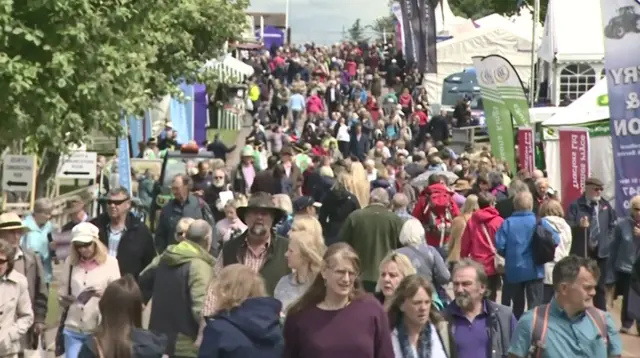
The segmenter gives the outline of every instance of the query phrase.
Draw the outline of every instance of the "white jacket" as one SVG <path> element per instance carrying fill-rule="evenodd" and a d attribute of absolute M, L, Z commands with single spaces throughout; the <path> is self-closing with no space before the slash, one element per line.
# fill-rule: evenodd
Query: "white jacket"
<path fill-rule="evenodd" d="M 544 265 L 544 284 L 550 285 L 553 284 L 552 274 L 555 263 L 559 261 L 565 257 L 569 256 L 572 242 L 572 235 L 570 227 L 563 217 L 552 216 L 547 216 L 542 219 L 545 220 L 553 227 L 560 236 L 560 240 L 555 252 L 554 262 L 550 262 Z"/>

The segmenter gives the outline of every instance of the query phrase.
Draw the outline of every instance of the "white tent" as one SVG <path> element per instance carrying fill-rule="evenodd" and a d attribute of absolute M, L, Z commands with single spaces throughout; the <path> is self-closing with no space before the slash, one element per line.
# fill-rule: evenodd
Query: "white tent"
<path fill-rule="evenodd" d="M 461 72 L 466 68 L 473 66 L 472 57 L 496 54 L 504 56 L 513 64 L 521 79 L 526 84 L 529 80 L 530 74 L 531 36 L 526 37 L 508 21 L 499 26 L 493 26 L 481 27 L 437 44 L 438 64 L 438 73 L 425 75 L 425 83 L 430 103 L 440 103 L 442 96 L 442 87 L 444 79 L 451 74 Z"/>
<path fill-rule="evenodd" d="M 602 22 L 600 4 L 601 0 L 549 0 L 542 41 L 538 53 L 539 58 L 548 63 L 546 74 L 552 102 L 557 104 L 564 95 L 568 95 L 574 99 L 585 93 L 602 76 L 604 52 Z"/>
<path fill-rule="evenodd" d="M 439 3 L 434 11 L 436 23 L 436 33 L 440 36 L 454 36 L 454 37 L 466 32 L 473 31 L 476 27 L 472 20 L 454 15 L 450 7 L 448 0 L 442 0 L 442 8 Z"/>
<path fill-rule="evenodd" d="M 568 106 L 559 109 L 557 113 L 542 123 L 545 128 L 545 160 L 550 184 L 554 189 L 561 190 L 561 180 L 560 149 L 557 134 L 553 127 L 582 127 L 592 125 L 597 122 L 609 119 L 609 108 L 599 104 L 602 97 L 607 94 L 607 83 L 606 78 L 597 83 L 593 88 Z M 615 172 L 613 160 L 613 150 L 610 136 L 590 137 L 590 163 L 591 175 L 601 179 L 604 184 L 603 196 L 608 200 L 615 201 Z"/>

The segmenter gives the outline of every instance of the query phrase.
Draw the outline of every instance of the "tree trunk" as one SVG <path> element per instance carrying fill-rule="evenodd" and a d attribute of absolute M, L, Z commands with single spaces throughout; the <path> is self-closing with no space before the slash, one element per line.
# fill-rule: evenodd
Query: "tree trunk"
<path fill-rule="evenodd" d="M 41 167 L 39 168 L 36 186 L 36 198 L 46 197 L 47 193 L 48 185 L 55 185 L 55 177 L 58 164 L 60 157 L 59 153 L 55 153 L 51 151 L 45 151 L 38 157 L 42 158 Z"/>

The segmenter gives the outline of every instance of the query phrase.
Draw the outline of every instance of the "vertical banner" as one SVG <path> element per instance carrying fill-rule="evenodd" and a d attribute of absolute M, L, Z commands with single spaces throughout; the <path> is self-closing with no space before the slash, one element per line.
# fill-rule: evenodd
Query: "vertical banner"
<path fill-rule="evenodd" d="M 637 20 L 640 13 L 640 0 L 601 0 L 601 9 L 604 32 L 604 48 L 605 52 L 604 63 L 606 72 L 608 88 L 608 98 L 610 113 L 610 129 L 612 141 L 613 157 L 615 176 L 615 204 L 618 217 L 626 216 L 630 200 L 634 196 L 640 194 L 640 134 L 640 40 L 636 32 Z"/>
<path fill-rule="evenodd" d="M 518 74 L 512 64 L 505 58 L 499 55 L 491 55 L 484 58 L 482 62 L 487 62 L 487 66 L 493 71 L 496 84 L 499 93 L 514 119 L 517 126 L 529 126 L 530 122 L 529 104 L 525 95 L 523 84 Z"/>
<path fill-rule="evenodd" d="M 418 56 L 417 52 L 419 29 L 419 18 L 417 12 L 417 4 L 418 0 L 399 0 L 400 4 L 404 37 L 404 58 L 408 64 L 416 63 Z"/>
<path fill-rule="evenodd" d="M 128 125 L 126 117 L 122 114 L 120 123 L 126 136 L 119 137 L 118 142 L 118 163 L 117 161 L 118 175 L 119 183 L 120 187 L 126 188 L 131 196 L 132 195 L 131 176 L 130 154 L 129 151 L 129 141 L 127 133 L 128 133 Z"/>
<path fill-rule="evenodd" d="M 436 0 L 417 0 L 420 14 L 419 17 L 421 21 L 420 26 L 419 51 L 418 68 L 421 73 L 437 73 L 437 50 L 436 46 L 437 42 L 436 24 L 435 17 L 435 9 L 438 3 Z"/>
<path fill-rule="evenodd" d="M 476 72 L 477 80 L 480 87 L 483 100 L 486 122 L 489 135 L 492 153 L 498 160 L 503 161 L 508 165 L 510 171 L 516 171 L 515 158 L 515 151 L 513 125 L 510 113 L 499 93 L 494 78 L 493 69 L 488 66 L 489 63 L 485 62 L 482 57 L 474 57 L 473 61 Z"/>
<path fill-rule="evenodd" d="M 400 3 L 396 1 L 391 4 L 391 10 L 395 17 L 397 21 L 396 26 L 396 48 L 401 51 L 405 54 L 408 53 L 405 48 L 406 42 L 404 23 L 401 7 Z"/>
<path fill-rule="evenodd" d="M 531 173 L 536 169 L 535 162 L 535 143 L 534 132 L 533 128 L 527 127 L 518 128 L 518 144 L 519 162 L 520 166 L 519 169 L 523 169 Z"/>
<path fill-rule="evenodd" d="M 566 210 L 570 203 L 576 200 L 583 194 L 586 180 L 590 173 L 589 162 L 589 133 L 587 128 L 568 128 L 566 129 L 559 129 L 558 134 L 559 138 L 561 178 L 561 197 L 563 206 Z"/>

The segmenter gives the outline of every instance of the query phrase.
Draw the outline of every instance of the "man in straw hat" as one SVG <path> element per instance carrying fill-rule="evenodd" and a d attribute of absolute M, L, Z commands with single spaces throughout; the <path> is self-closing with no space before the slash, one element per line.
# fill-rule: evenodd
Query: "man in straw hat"
<path fill-rule="evenodd" d="M 274 226 L 286 216 L 285 212 L 274 205 L 272 196 L 266 193 L 258 192 L 251 197 L 246 207 L 238 207 L 237 212 L 238 217 L 247 225 L 248 229 L 242 234 L 232 239 L 225 244 L 214 268 L 214 272 L 218 272 L 225 266 L 238 263 L 248 266 L 253 270 L 260 273 L 264 279 L 269 294 L 273 294 L 275 287 L 280 279 L 290 272 L 285 255 L 288 249 L 288 239 L 275 234 Z M 215 297 L 210 287 L 205 303 L 204 316 L 212 314 L 215 309 Z"/>
<path fill-rule="evenodd" d="M 48 293 L 43 266 L 39 256 L 30 250 L 21 248 L 20 243 L 21 238 L 28 230 L 18 215 L 12 212 L 0 214 L 0 240 L 4 240 L 17 249 L 14 258 L 14 269 L 25 276 L 28 282 L 29 294 L 31 301 L 34 314 L 34 324 L 30 329 L 26 336 L 26 345 L 27 349 L 36 349 L 39 341 L 38 336 L 45 333 L 45 321 L 47 313 Z"/>

